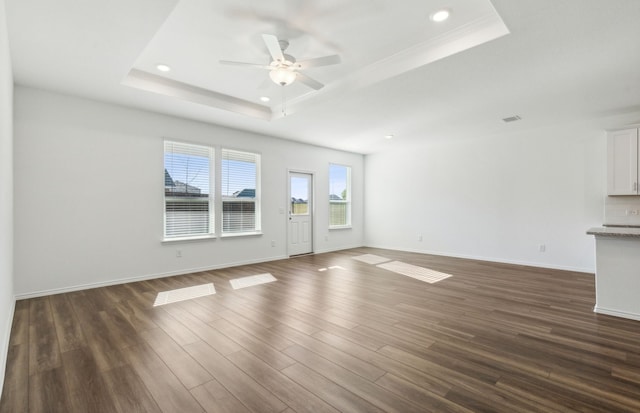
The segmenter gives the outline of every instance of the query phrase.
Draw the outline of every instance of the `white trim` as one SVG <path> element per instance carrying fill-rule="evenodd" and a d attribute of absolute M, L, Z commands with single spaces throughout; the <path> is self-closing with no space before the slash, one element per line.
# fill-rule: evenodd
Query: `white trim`
<path fill-rule="evenodd" d="M 207 235 L 203 235 L 187 237 L 162 238 L 161 242 L 164 243 L 184 242 L 195 241 L 199 241 L 215 239 L 218 237 L 214 234 L 209 234 Z"/>
<path fill-rule="evenodd" d="M 594 312 L 600 314 L 619 317 L 640 321 L 640 314 L 635 313 L 631 313 L 622 311 L 603 308 L 596 305 L 594 308 Z"/>
<path fill-rule="evenodd" d="M 215 180 L 216 166 L 215 161 L 218 152 L 216 146 L 208 144 L 203 144 L 181 141 L 165 137 L 163 140 L 163 180 L 164 183 L 163 188 L 163 237 L 162 242 L 180 241 L 189 240 L 197 240 L 211 238 L 215 238 L 217 233 L 217 229 L 215 220 L 216 204 L 215 192 L 211 192 L 212 176 Z M 167 236 L 167 201 L 179 201 L 183 199 L 194 199 L 190 197 L 167 196 L 166 189 L 166 174 L 168 174 L 166 162 L 167 150 L 167 145 L 181 145 L 184 147 L 190 147 L 202 149 L 206 149 L 209 169 L 208 174 L 209 195 L 206 197 L 197 198 L 208 205 L 209 218 L 208 231 L 174 237 Z M 171 154 L 175 153 L 172 150 Z"/>
<path fill-rule="evenodd" d="M 6 369 L 8 358 L 10 338 L 14 318 L 15 314 L 15 308 L 16 298 L 17 297 L 13 296 L 11 307 L 9 311 L 9 316 L 7 325 L 6 329 L 3 334 L 2 349 L 1 348 L 2 353 L 0 357 L 0 378 L 3 378 L 0 382 L 0 395 L 2 394 Z"/>
<path fill-rule="evenodd" d="M 311 230 L 311 252 L 305 254 L 313 254 L 317 253 L 316 247 L 315 236 L 317 226 L 316 223 L 317 216 L 316 211 L 316 171 L 287 168 L 287 173 L 286 177 L 287 181 L 287 197 L 285 213 L 285 217 L 286 251 L 287 257 L 293 257 L 290 253 L 290 246 L 289 242 L 290 238 L 291 212 L 291 174 L 310 175 L 311 189 L 309 196 L 311 203 L 311 208 L 307 209 L 310 216 Z"/>
<path fill-rule="evenodd" d="M 345 190 L 347 199 L 335 200 L 329 199 L 328 209 L 329 221 L 328 230 L 350 228 L 352 227 L 352 177 L 352 166 L 350 165 L 329 162 L 328 170 L 329 198 L 331 195 L 331 167 L 333 166 L 346 168 L 346 186 Z M 333 203 L 340 204 L 344 204 L 346 207 L 346 224 L 342 225 L 331 225 L 331 206 Z"/>
<path fill-rule="evenodd" d="M 219 237 L 222 238 L 231 238 L 235 237 L 254 236 L 262 236 L 264 232 L 260 231 L 253 231 L 251 232 L 234 232 L 224 233 Z"/>
<path fill-rule="evenodd" d="M 314 254 L 317 254 L 326 253 L 345 250 L 359 248 L 365 247 L 365 245 L 361 244 L 356 244 L 358 245 L 337 246 L 339 247 L 324 248 L 314 251 Z"/>
<path fill-rule="evenodd" d="M 204 267 L 193 268 L 161 273 L 130 277 L 107 281 L 39 291 L 16 294 L 14 298 L 14 307 L 16 300 L 28 299 L 50 295 L 77 291 L 126 283 L 200 272 L 253 264 L 257 264 L 291 258 L 287 255 L 279 255 L 267 258 L 233 262 Z M 585 273 L 585 274 L 594 275 L 594 270 L 575 267 L 549 265 L 545 264 L 491 258 L 476 256 L 411 249 L 401 249 L 393 247 L 376 246 L 361 244 L 355 245 L 344 245 L 333 248 L 324 248 L 315 250 L 312 254 L 318 254 L 365 247 L 434 255 L 447 257 L 478 260 L 480 261 L 500 263 L 552 269 Z M 594 311 L 605 314 L 605 311 L 611 311 L 611 315 L 626 314 L 628 319 L 633 314 L 598 308 L 597 311 L 594 307 Z"/>
<path fill-rule="evenodd" d="M 532 262 L 499 258 L 460 254 L 439 251 L 423 250 L 407 248 L 401 248 L 377 245 L 363 245 L 366 247 L 408 252 L 433 255 L 456 258 L 468 259 L 489 262 L 526 266 L 530 267 L 543 268 L 567 271 L 586 273 L 591 275 L 595 275 L 595 270 L 590 268 L 586 268 L 567 266 L 563 266 L 537 262 Z"/>
<path fill-rule="evenodd" d="M 17 294 L 14 299 L 19 300 L 33 298 L 57 294 L 115 285 L 127 283 L 187 274 L 233 267 L 253 264 L 257 264 L 280 260 L 289 258 L 283 255 L 281 256 L 275 256 L 261 259 L 241 261 L 221 264 L 213 266 L 195 268 L 178 270 L 169 272 L 130 277 L 107 281 L 87 284 L 82 284 L 74 286 Z"/>
<path fill-rule="evenodd" d="M 238 234 L 260 235 L 262 230 L 262 191 L 261 187 L 262 181 L 262 153 L 257 151 L 242 149 L 236 149 L 221 145 L 219 150 L 220 154 L 219 163 L 216 167 L 216 171 L 219 171 L 219 181 L 216 177 L 216 201 L 217 213 L 220 226 L 217 233 L 222 237 Z M 223 165 L 224 161 L 230 159 L 228 154 L 235 153 L 252 156 L 256 174 L 255 179 L 254 197 L 250 199 L 235 198 L 229 195 L 223 195 L 223 174 L 224 176 Z M 254 225 L 252 231 L 234 232 L 224 232 L 224 202 L 242 202 L 254 204 Z"/>

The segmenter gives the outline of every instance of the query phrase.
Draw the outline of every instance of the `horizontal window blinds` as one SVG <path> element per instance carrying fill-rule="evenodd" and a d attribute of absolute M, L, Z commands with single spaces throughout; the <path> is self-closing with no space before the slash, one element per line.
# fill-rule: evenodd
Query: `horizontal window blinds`
<path fill-rule="evenodd" d="M 222 233 L 256 232 L 260 229 L 259 210 L 259 177 L 260 155 L 251 153 L 226 149 L 222 149 L 221 170 L 222 220 Z"/>
<path fill-rule="evenodd" d="M 187 237 L 207 235 L 214 233 L 213 207 L 212 196 L 213 192 L 212 183 L 212 165 L 214 154 L 213 148 L 197 145 L 169 141 L 165 141 L 164 146 L 165 212 L 165 238 Z"/>

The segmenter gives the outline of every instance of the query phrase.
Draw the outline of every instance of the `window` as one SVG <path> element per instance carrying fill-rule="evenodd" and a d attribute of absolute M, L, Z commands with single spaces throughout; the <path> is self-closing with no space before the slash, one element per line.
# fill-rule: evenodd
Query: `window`
<path fill-rule="evenodd" d="M 349 166 L 330 164 L 329 169 L 329 228 L 349 227 L 351 223 L 351 169 Z"/>
<path fill-rule="evenodd" d="M 290 211 L 291 215 L 310 215 L 309 206 L 311 179 L 310 175 L 304 176 L 294 176 L 291 173 L 290 180 L 290 188 L 291 200 Z"/>
<path fill-rule="evenodd" d="M 255 233 L 260 231 L 260 190 L 259 185 L 260 155 L 257 154 L 226 149 L 222 149 L 221 178 L 222 212 L 222 234 Z"/>
<path fill-rule="evenodd" d="M 164 235 L 166 239 L 177 238 L 191 238 L 212 235 L 214 231 L 214 208 L 212 192 L 212 170 L 213 148 L 170 141 L 164 141 L 164 197 L 165 201 L 164 226 Z"/>

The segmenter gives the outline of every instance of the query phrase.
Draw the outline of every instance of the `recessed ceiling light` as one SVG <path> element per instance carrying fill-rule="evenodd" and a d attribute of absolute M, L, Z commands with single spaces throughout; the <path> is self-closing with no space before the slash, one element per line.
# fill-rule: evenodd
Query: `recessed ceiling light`
<path fill-rule="evenodd" d="M 384 136 L 384 138 L 389 140 L 394 138 L 394 135 L 390 134 L 388 134 Z"/>
<path fill-rule="evenodd" d="M 171 70 L 170 66 L 169 66 L 165 64 L 158 64 L 157 66 L 156 64 L 156 69 L 162 72 L 168 72 Z"/>
<path fill-rule="evenodd" d="M 435 22 L 442 22 L 448 19 L 451 13 L 449 9 L 442 9 L 435 12 L 430 15 L 430 19 Z"/>
<path fill-rule="evenodd" d="M 261 98 L 260 96 L 260 100 L 263 102 L 269 102 L 270 100 L 270 98 L 266 96 L 262 96 Z"/>

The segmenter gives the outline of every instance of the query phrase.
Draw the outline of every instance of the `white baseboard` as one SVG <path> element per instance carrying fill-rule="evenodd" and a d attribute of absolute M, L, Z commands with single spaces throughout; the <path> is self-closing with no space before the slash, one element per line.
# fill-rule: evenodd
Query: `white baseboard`
<path fill-rule="evenodd" d="M 212 266 L 185 269 L 169 272 L 122 278 L 108 281 L 84 284 L 60 288 L 23 293 L 16 294 L 16 299 L 19 300 L 58 294 L 96 288 L 127 283 L 179 275 L 188 274 L 199 272 L 208 271 L 245 265 L 255 264 L 283 259 L 287 259 L 287 256 L 276 256 L 259 259 L 242 261 L 220 264 Z"/>
<path fill-rule="evenodd" d="M 326 253 L 345 250 L 350 249 L 359 248 L 363 247 L 362 243 L 357 245 L 347 246 L 341 246 L 333 248 L 320 248 L 315 250 L 314 253 L 317 254 Z"/>
<path fill-rule="evenodd" d="M 438 251 L 423 250 L 406 248 L 401 248 L 384 246 L 364 245 L 367 247 L 409 252 L 449 257 L 456 258 L 469 259 L 481 261 L 492 262 L 525 266 L 560 270 L 585 273 L 594 274 L 596 270 L 589 268 L 584 268 L 568 266 L 563 266 L 534 262 L 530 262 L 500 258 L 460 254 Z"/>
<path fill-rule="evenodd" d="M 2 345 L 0 357 L 0 396 L 2 393 L 4 383 L 4 379 L 6 371 L 6 363 L 7 365 L 9 347 L 11 330 L 15 312 L 15 306 L 16 298 L 14 297 L 12 301 L 10 310 L 9 311 L 8 323 L 2 336 Z"/>
<path fill-rule="evenodd" d="M 619 317 L 635 320 L 640 321 L 640 314 L 635 313 L 631 313 L 617 310 L 602 308 L 595 305 L 594 310 L 595 313 L 607 315 Z"/>
<path fill-rule="evenodd" d="M 234 267 L 244 265 L 256 264 L 290 258 L 284 255 L 270 257 L 252 260 L 246 260 L 204 267 L 183 269 L 176 271 L 162 273 L 148 274 L 140 276 L 127 277 L 100 282 L 75 285 L 66 287 L 43 290 L 21 293 L 16 294 L 15 299 L 19 300 L 39 297 L 103 287 L 127 283 L 193 273 Z M 313 253 L 321 253 L 332 252 L 347 249 L 362 247 L 362 244 L 351 246 L 342 246 L 337 248 L 323 249 L 317 250 Z"/>
<path fill-rule="evenodd" d="M 84 284 L 60 288 L 30 292 L 16 294 L 15 299 L 18 300 L 70 292 L 126 283 L 198 272 L 207 271 L 272 261 L 289 258 L 285 255 L 258 259 L 226 263 L 205 267 L 184 269 L 171 272 L 151 274 L 123 278 L 101 282 Z M 367 245 L 358 244 L 350 246 L 341 246 L 334 248 L 318 248 L 314 253 L 318 254 L 363 247 L 367 247 L 434 255 L 449 257 L 510 264 L 553 269 L 593 274 L 595 270 L 584 268 L 570 267 L 503 259 L 450 253 L 435 251 L 401 248 L 389 246 Z"/>

